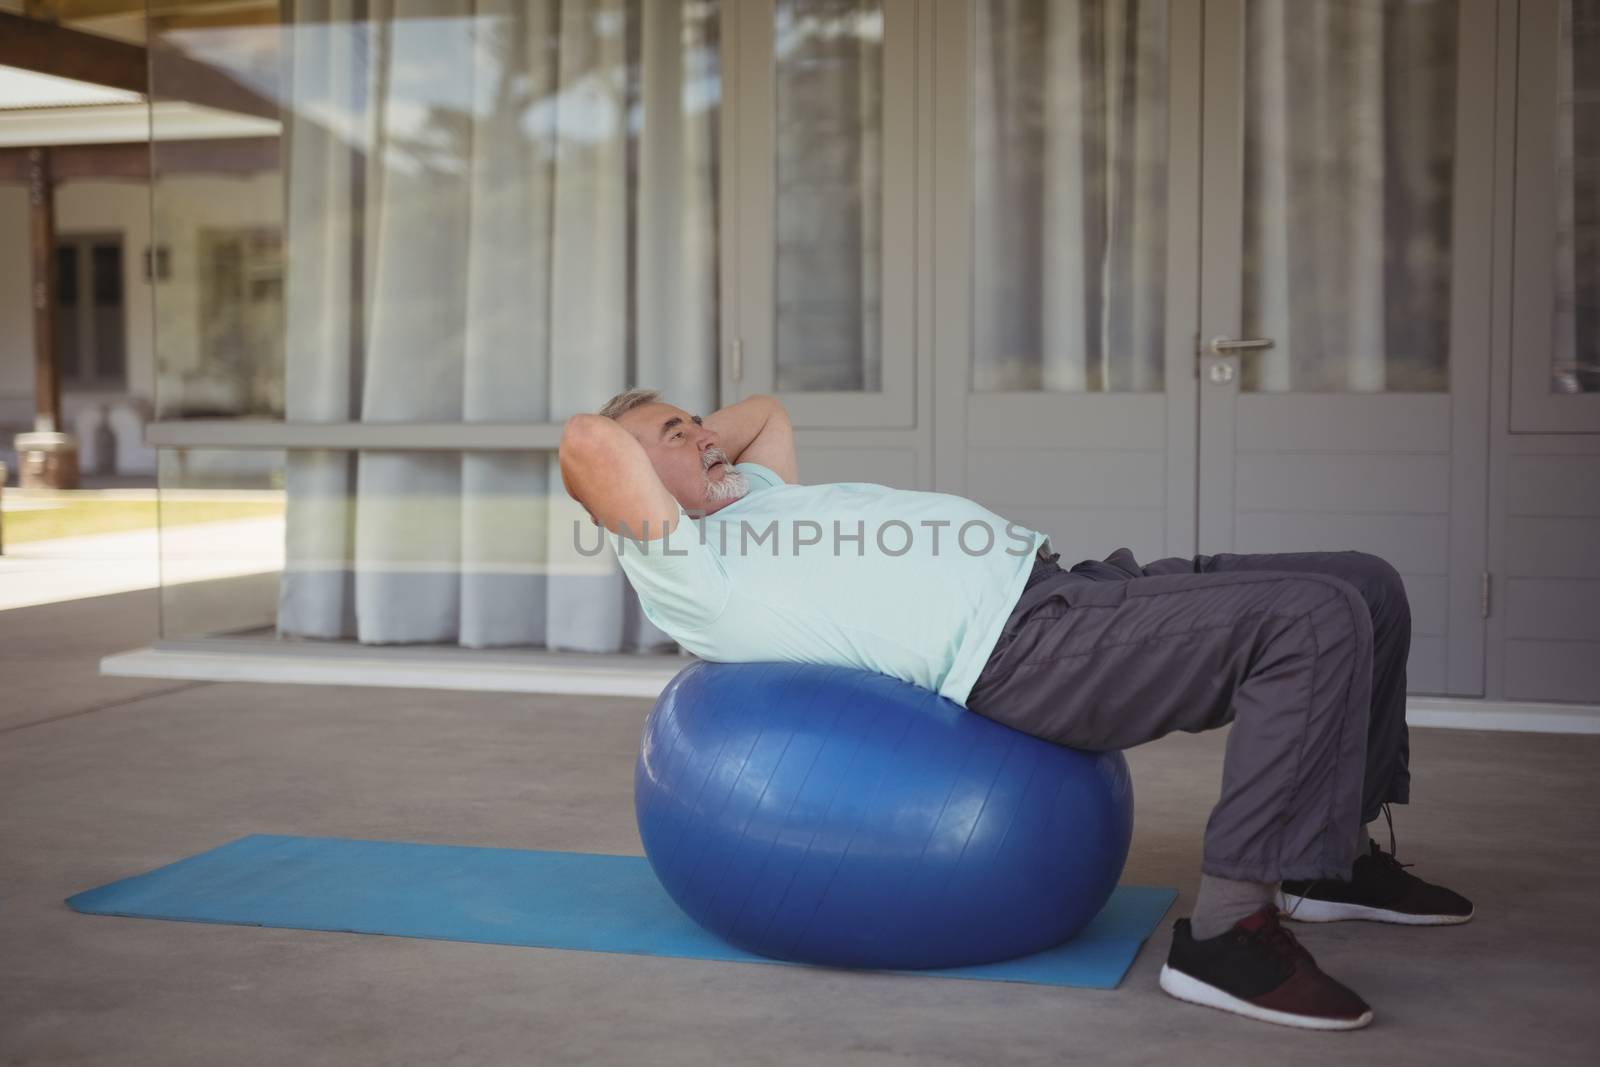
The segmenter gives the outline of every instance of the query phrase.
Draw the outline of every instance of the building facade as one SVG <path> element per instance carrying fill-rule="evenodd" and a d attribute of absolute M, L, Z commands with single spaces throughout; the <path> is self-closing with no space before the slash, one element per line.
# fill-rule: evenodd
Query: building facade
<path fill-rule="evenodd" d="M 702 413 L 756 392 L 778 395 L 796 423 L 804 481 L 855 480 L 960 493 L 1044 532 L 1068 558 L 1351 548 L 1384 555 L 1403 574 L 1414 608 L 1413 693 L 1528 716 L 1600 706 L 1600 6 L 1586 0 L 1205 0 L 576 0 L 401 3 L 384 12 L 345 0 L 304 0 L 254 25 L 152 28 L 152 101 L 178 95 L 199 64 L 279 109 L 279 155 L 267 173 L 206 174 L 191 142 L 154 135 L 151 234 L 172 260 L 154 286 L 155 444 L 163 493 L 281 493 L 285 514 L 229 578 L 166 585 L 161 643 L 138 669 L 201 672 L 207 654 L 269 665 L 330 654 L 354 671 L 448 661 L 457 678 L 531 663 L 581 674 L 585 652 L 658 664 L 673 645 L 642 616 L 615 564 L 583 554 L 552 454 L 563 420 L 637 384 Z M 182 574 L 193 538 L 172 540 L 170 574 Z"/>

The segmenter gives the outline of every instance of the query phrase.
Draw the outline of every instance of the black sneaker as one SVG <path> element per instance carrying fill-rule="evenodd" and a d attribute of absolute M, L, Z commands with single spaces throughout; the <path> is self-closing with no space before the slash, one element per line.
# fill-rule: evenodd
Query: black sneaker
<path fill-rule="evenodd" d="M 1372 1010 L 1359 996 L 1320 970 L 1307 950 L 1280 923 L 1276 908 L 1268 904 L 1216 937 L 1195 941 L 1187 918 L 1176 921 L 1169 959 L 1160 973 L 1160 987 L 1178 999 L 1277 1024 L 1317 1030 L 1348 1030 L 1361 1028 L 1372 1022 Z"/>
<path fill-rule="evenodd" d="M 1448 925 L 1465 923 L 1474 916 L 1473 904 L 1459 894 L 1411 875 L 1404 869 L 1411 865 L 1400 863 L 1373 840 L 1368 854 L 1356 858 L 1350 881 L 1323 880 L 1314 882 L 1283 881 L 1279 890 L 1278 905 L 1288 918 L 1303 922 L 1328 922 L 1360 920 L 1412 925 Z"/>

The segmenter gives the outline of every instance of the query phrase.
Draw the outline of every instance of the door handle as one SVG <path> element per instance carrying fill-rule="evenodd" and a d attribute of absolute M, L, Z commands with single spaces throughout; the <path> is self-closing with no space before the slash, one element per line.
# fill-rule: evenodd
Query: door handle
<path fill-rule="evenodd" d="M 1212 339 L 1209 346 L 1212 353 L 1219 355 L 1225 355 L 1236 352 L 1273 348 L 1276 342 L 1272 338 L 1229 338 L 1220 336 Z"/>

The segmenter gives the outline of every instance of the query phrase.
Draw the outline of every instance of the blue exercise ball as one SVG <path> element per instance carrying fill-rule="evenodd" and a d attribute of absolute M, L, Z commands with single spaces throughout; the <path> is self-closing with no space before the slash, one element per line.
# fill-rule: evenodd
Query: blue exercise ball
<path fill-rule="evenodd" d="M 881 674 L 837 667 L 787 663 L 697 664 L 681 671 L 662 692 L 647 722 L 635 776 L 636 814 L 646 856 L 667 892 L 695 921 L 734 945 L 767 957 L 834 966 L 892 969 L 960 967 L 1019 957 L 1058 945 L 1080 931 L 1108 901 L 1125 863 L 1132 831 L 1132 789 L 1122 754 L 1075 751 L 1009 729 L 929 691 Z"/>

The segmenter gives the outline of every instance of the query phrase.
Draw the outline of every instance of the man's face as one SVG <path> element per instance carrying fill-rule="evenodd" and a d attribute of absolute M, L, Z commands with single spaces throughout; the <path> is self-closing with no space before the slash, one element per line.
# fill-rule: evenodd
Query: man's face
<path fill-rule="evenodd" d="M 626 412 L 616 421 L 640 442 L 663 484 L 685 510 L 693 514 L 710 514 L 748 493 L 748 483 L 744 476 L 731 470 L 731 461 L 721 448 L 716 432 L 703 426 L 700 418 L 664 402 L 649 402 Z"/>

